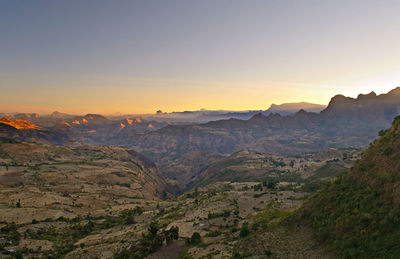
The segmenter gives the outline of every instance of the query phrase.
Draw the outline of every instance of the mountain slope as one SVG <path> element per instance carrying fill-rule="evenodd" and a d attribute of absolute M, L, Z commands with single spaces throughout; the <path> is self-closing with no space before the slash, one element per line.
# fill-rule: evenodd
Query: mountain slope
<path fill-rule="evenodd" d="M 113 252 L 141 239 L 153 217 L 159 214 L 158 206 L 167 193 L 168 187 L 154 163 L 135 151 L 119 147 L 82 146 L 68 147 L 55 145 L 20 142 L 0 142 L 0 258 L 18 257 L 34 258 L 113 258 Z M 67 256 L 68 252 L 76 252 L 79 254 Z M 11 249 L 16 252 L 9 254 Z"/>
<path fill-rule="evenodd" d="M 355 149 L 331 149 L 323 151 L 303 154 L 296 156 L 277 156 L 246 151 L 237 152 L 226 158 L 220 160 L 212 164 L 196 178 L 193 179 L 193 184 L 199 186 L 214 182 L 226 181 L 233 182 L 287 182 L 293 185 L 299 185 L 303 183 L 308 179 L 318 181 L 322 179 L 330 180 L 350 167 L 358 157 L 359 150 Z"/>
<path fill-rule="evenodd" d="M 23 118 L 14 120 L 6 118 L 0 118 L 0 124 L 4 124 L 16 128 L 14 129 L 23 130 L 40 130 L 44 128 L 42 128 L 30 122 Z"/>
<path fill-rule="evenodd" d="M 0 186 L 7 188 L 18 187 L 17 181 L 25 187 L 19 192 L 27 192 L 26 197 L 37 196 L 33 193 L 29 194 L 32 189 L 39 188 L 44 193 L 62 197 L 66 193 L 77 193 L 89 200 L 96 197 L 96 193 L 102 193 L 104 198 L 111 196 L 142 197 L 147 199 L 162 198 L 167 190 L 167 186 L 154 163 L 139 153 L 125 148 L 117 147 L 83 146 L 69 147 L 47 144 L 28 143 L 23 142 L 19 143 L 0 143 Z"/>
<path fill-rule="evenodd" d="M 7 139 L 30 142 L 47 143 L 59 144 L 66 145 L 71 145 L 75 143 L 74 139 L 63 132 L 47 129 L 39 126 L 24 119 L 20 119 L 14 120 L 6 118 L 0 118 L 0 138 Z"/>
<path fill-rule="evenodd" d="M 380 138 L 373 142 L 369 148 L 365 150 L 361 158 L 350 171 L 325 189 L 311 198 L 299 212 L 299 219 L 304 222 L 314 227 L 318 238 L 323 241 L 330 247 L 338 252 L 341 257 L 362 258 L 398 258 L 400 251 L 399 241 L 400 237 L 400 151 L 400 117 L 396 117 L 390 129 L 380 132 Z"/>

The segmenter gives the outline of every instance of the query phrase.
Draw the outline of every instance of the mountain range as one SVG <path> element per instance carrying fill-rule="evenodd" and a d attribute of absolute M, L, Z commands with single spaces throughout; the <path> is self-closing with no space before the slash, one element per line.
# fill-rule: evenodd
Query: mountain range
<path fill-rule="evenodd" d="M 295 155 L 307 152 L 313 152 L 330 148 L 342 148 L 349 147 L 362 148 L 367 146 L 377 135 L 380 130 L 389 127 L 394 117 L 400 114 L 400 88 L 396 88 L 386 94 L 377 95 L 373 92 L 366 95 L 361 94 L 356 98 L 346 97 L 342 95 L 337 95 L 333 97 L 327 107 L 319 113 L 306 111 L 302 109 L 293 114 L 284 116 L 278 113 L 271 113 L 272 110 L 288 110 L 293 109 L 299 105 L 306 107 L 307 103 L 279 105 L 270 107 L 268 115 L 263 112 L 259 112 L 247 120 L 233 118 L 197 124 L 179 124 L 167 122 L 147 121 L 138 117 L 114 119 L 109 119 L 101 115 L 89 114 L 82 116 L 70 116 L 56 112 L 49 116 L 40 117 L 34 114 L 19 116 L 36 124 L 38 128 L 20 130 L 0 121 L 1 129 L 1 136 L 5 138 L 15 137 L 20 140 L 71 145 L 75 144 L 108 145 L 126 146 L 142 153 L 158 164 L 164 173 L 168 175 L 170 179 L 179 179 L 186 184 L 190 179 L 206 169 L 205 164 L 210 164 L 205 160 L 202 166 L 194 166 L 199 158 L 192 155 L 208 153 L 206 160 L 215 161 L 222 156 L 226 156 L 241 150 L 246 150 L 277 155 Z M 192 165 L 184 168 L 177 161 L 185 157 L 190 159 L 185 162 Z M 320 110 L 321 106 L 309 105 L 310 110 L 313 107 Z"/>
<path fill-rule="evenodd" d="M 205 151 L 221 155 L 228 155 L 240 150 L 245 150 L 280 155 L 295 155 L 300 153 L 316 151 L 331 148 L 353 147 L 360 148 L 366 147 L 377 136 L 377 132 L 390 126 L 394 117 L 400 114 L 400 87 L 385 94 L 377 95 L 373 92 L 367 95 L 360 95 L 356 98 L 345 97 L 341 95 L 334 96 L 325 110 L 318 113 L 307 112 L 302 109 L 293 115 L 283 116 L 273 113 L 266 116 L 259 112 L 248 120 L 233 119 L 214 121 L 203 124 L 181 125 L 169 125 L 158 130 L 139 135 L 134 138 L 126 139 L 115 144 L 125 144 L 143 153 L 157 162 L 162 163 L 181 158 L 186 152 Z"/>

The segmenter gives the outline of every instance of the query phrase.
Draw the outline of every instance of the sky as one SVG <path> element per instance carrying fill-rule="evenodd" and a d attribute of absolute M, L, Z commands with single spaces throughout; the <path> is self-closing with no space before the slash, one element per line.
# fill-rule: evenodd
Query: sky
<path fill-rule="evenodd" d="M 360 93 L 385 93 L 400 85 L 400 18 L 400 0 L 340 0 L 331 1 L 309 0 L 130 0 L 34 0 L 3 0 L 0 4 L 0 111 L 36 112 L 45 113 L 57 110 L 62 112 L 81 113 L 91 112 L 109 114 L 117 112 L 133 114 L 152 113 L 160 109 L 166 112 L 203 109 L 248 110 L 266 109 L 273 103 L 295 102 L 304 101 L 325 104 L 336 94 L 355 97 Z"/>

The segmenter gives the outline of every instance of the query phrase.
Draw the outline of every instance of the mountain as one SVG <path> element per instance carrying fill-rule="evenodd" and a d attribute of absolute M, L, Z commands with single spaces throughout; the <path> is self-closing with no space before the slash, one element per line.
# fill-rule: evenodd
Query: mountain
<path fill-rule="evenodd" d="M 14 119 L 14 115 L 13 114 L 0 112 L 0 118 L 3 118 Z"/>
<path fill-rule="evenodd" d="M 8 125 L 16 129 L 21 130 L 40 130 L 44 128 L 42 128 L 30 122 L 23 118 L 14 120 L 6 118 L 0 118 L 0 123 L 3 124 Z"/>
<path fill-rule="evenodd" d="M 305 110 L 303 111 L 318 113 L 322 111 L 327 105 L 316 104 L 305 102 L 299 102 L 297 103 L 285 103 L 278 105 L 272 104 L 269 109 L 265 110 L 259 110 L 240 112 L 228 112 L 224 113 L 222 112 L 208 115 L 214 117 L 213 121 L 217 119 L 221 120 L 222 119 L 237 119 L 248 120 L 253 116 L 257 114 L 262 114 L 267 116 L 273 113 L 278 114 L 282 116 L 285 116 L 294 114 L 300 110 Z"/>
<path fill-rule="evenodd" d="M 364 151 L 360 160 L 355 163 L 354 167 L 336 181 L 315 195 L 307 202 L 303 206 L 299 212 L 297 220 L 313 227 L 316 232 L 316 236 L 330 248 L 336 250 L 339 256 L 345 258 L 398 258 L 400 254 L 400 247 L 398 242 L 400 238 L 400 149 L 400 117 L 396 117 L 390 129 L 379 132 L 380 137 L 371 144 L 369 148 Z M 372 94 L 361 98 L 375 98 Z M 382 99 L 393 99 L 385 95 Z M 355 101 L 348 98 L 350 105 Z"/>
<path fill-rule="evenodd" d="M 41 118 L 40 117 L 40 115 L 36 113 L 19 113 L 14 115 L 14 118 L 19 119 L 33 120 Z"/>
<path fill-rule="evenodd" d="M 41 127 L 24 119 L 20 119 L 14 120 L 6 118 L 0 118 L 0 138 L 4 139 L 8 139 L 22 141 L 44 143 L 49 143 L 67 145 L 71 145 L 75 143 L 75 139 L 62 132 L 56 131 Z"/>
<path fill-rule="evenodd" d="M 204 109 L 191 111 L 187 111 L 166 113 L 160 111 L 155 114 L 142 115 L 144 119 L 151 120 L 162 122 L 168 122 L 172 124 L 183 124 L 206 123 L 211 121 L 227 119 L 242 119 L 246 120 L 258 113 L 261 113 L 265 115 L 269 115 L 271 113 L 278 113 L 281 115 L 288 115 L 293 114 L 302 109 L 309 112 L 314 112 L 318 113 L 326 107 L 326 105 L 315 104 L 311 103 L 303 102 L 296 103 L 285 103 L 278 105 L 272 104 L 269 109 L 265 110 L 254 110 L 240 111 L 218 110 L 210 110 Z M 118 118 L 121 116 L 113 116 Z"/>
<path fill-rule="evenodd" d="M 369 131 L 373 130 L 377 132 L 382 129 L 390 126 L 392 121 L 396 115 L 400 114 L 400 87 L 386 93 L 388 94 L 377 95 L 373 92 L 365 95 L 361 94 L 356 98 L 346 97 L 342 95 L 338 95 L 332 98 L 327 108 L 321 112 L 321 124 L 325 127 L 334 127 L 338 129 Z"/>
<path fill-rule="evenodd" d="M 124 145 L 127 140 L 138 134 L 156 130 L 169 124 L 163 122 L 149 121 L 136 117 L 128 117 L 123 119 L 113 120 L 98 114 L 87 114 L 83 116 L 77 116 L 56 112 L 51 113 L 53 114 L 41 116 L 25 115 L 19 115 L 22 119 L 15 120 L 13 116 L 3 117 L 2 125 L 9 125 L 14 124 L 19 130 L 28 128 L 38 130 L 38 131 L 29 131 L 17 132 L 21 135 L 32 135 L 30 139 L 19 136 L 15 136 L 18 140 L 27 141 L 43 142 L 47 138 L 43 143 L 65 144 L 69 145 L 71 141 L 94 145 L 109 145 L 111 144 Z M 7 137 L 12 138 L 13 129 L 6 130 L 10 135 Z M 59 135 L 60 139 L 52 139 L 54 135 Z M 3 134 L 5 134 L 5 130 L 3 126 Z M 48 138 L 44 132 L 47 132 Z M 36 139 L 34 135 L 38 135 Z M 68 143 L 67 139 L 71 139 Z"/>
<path fill-rule="evenodd" d="M 326 105 L 315 104 L 311 103 L 304 102 L 301 102 L 297 103 L 286 103 L 278 105 L 274 104 L 272 104 L 268 110 L 262 113 L 264 114 L 277 113 L 281 115 L 287 115 L 295 113 L 300 110 L 304 110 L 308 112 L 313 112 L 318 113 L 322 111 L 322 110 L 326 108 Z"/>
<path fill-rule="evenodd" d="M 48 116 L 51 118 L 56 119 L 61 119 L 65 120 L 66 119 L 70 119 L 74 117 L 74 115 L 70 115 L 70 114 L 63 113 L 56 111 L 52 113 Z"/>
<path fill-rule="evenodd" d="M 326 109 L 319 114 L 301 110 L 294 114 L 286 116 L 272 113 L 266 116 L 259 112 L 248 120 L 233 119 L 214 121 L 203 124 L 183 125 L 171 125 L 156 131 L 132 138 L 127 144 L 157 158 L 166 156 L 174 157 L 189 151 L 209 151 L 221 154 L 230 154 L 239 150 L 247 149 L 259 152 L 283 155 L 288 155 L 339 147 L 364 147 L 375 138 L 376 132 L 389 126 L 392 120 L 400 111 L 400 87 L 386 94 L 380 95 L 361 95 L 356 99 L 340 96 L 334 96 Z"/>

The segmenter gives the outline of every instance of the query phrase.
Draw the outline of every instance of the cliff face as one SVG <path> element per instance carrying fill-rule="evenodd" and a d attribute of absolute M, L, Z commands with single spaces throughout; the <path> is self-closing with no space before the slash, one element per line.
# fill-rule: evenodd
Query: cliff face
<path fill-rule="evenodd" d="M 386 94 L 377 95 L 373 92 L 365 95 L 360 94 L 357 98 L 351 98 L 340 95 L 333 97 L 327 108 L 321 112 L 321 125 L 325 127 L 332 127 L 347 130 L 372 130 L 379 131 L 380 129 L 389 127 L 395 116 L 399 115 L 400 111 L 400 88 L 397 88 Z"/>

